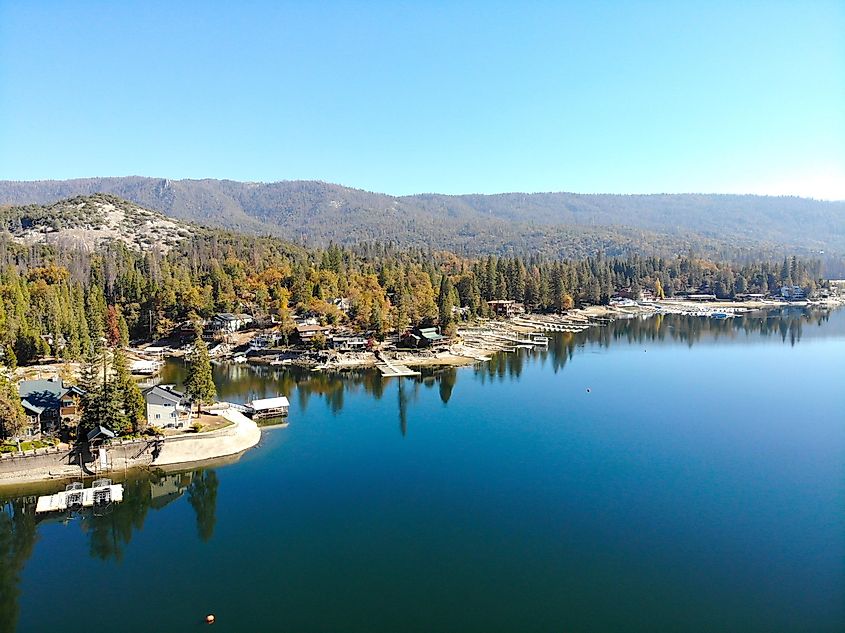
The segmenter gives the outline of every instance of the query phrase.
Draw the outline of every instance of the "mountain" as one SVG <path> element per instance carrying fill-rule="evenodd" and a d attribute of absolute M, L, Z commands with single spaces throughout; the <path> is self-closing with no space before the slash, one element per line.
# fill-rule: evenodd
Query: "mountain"
<path fill-rule="evenodd" d="M 480 195 L 424 194 L 398 197 L 314 181 L 255 183 L 224 180 L 176 180 L 134 177 L 21 182 L 0 180 L 0 204 L 15 205 L 52 202 L 64 198 L 101 192 L 112 194 L 171 217 L 248 232 L 274 234 L 303 244 L 323 245 L 331 241 L 346 244 L 365 241 L 391 242 L 406 246 L 441 248 L 464 254 L 540 252 L 551 256 L 578 257 L 601 250 L 610 255 L 633 252 L 664 254 L 695 252 L 722 258 L 789 255 L 839 257 L 845 253 L 845 202 L 826 202 L 794 197 L 695 194 L 623 195 L 552 193 Z"/>
<path fill-rule="evenodd" d="M 185 224 L 112 195 L 99 193 L 88 196 L 79 196 L 46 205 L 29 205 L 0 208 L 0 228 L 6 229 L 11 235 L 12 240 L 24 244 L 51 244 L 83 248 L 88 251 L 93 251 L 107 242 L 119 241 L 136 250 L 166 252 L 193 233 L 193 229 Z"/>

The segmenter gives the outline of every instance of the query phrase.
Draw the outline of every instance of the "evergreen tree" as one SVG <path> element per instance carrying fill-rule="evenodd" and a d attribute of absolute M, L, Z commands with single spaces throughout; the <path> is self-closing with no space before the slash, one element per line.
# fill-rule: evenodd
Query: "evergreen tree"
<path fill-rule="evenodd" d="M 14 350 L 12 346 L 7 344 L 4 351 L 4 360 L 5 364 L 11 372 L 15 372 L 18 365 L 16 356 Z"/>
<path fill-rule="evenodd" d="M 187 377 L 185 381 L 185 391 L 187 396 L 197 403 L 198 411 L 203 404 L 209 404 L 213 402 L 217 394 L 213 380 L 211 364 L 207 346 L 201 338 L 197 337 L 194 343 L 194 349 L 189 359 Z"/>
<path fill-rule="evenodd" d="M 137 432 L 145 425 L 145 411 L 146 407 L 144 398 L 138 385 L 133 378 L 129 369 L 125 354 L 122 349 L 116 348 L 113 354 L 112 367 L 114 375 L 113 380 L 129 431 Z"/>
<path fill-rule="evenodd" d="M 453 320 L 452 308 L 453 306 L 452 295 L 453 287 L 447 275 L 442 275 L 437 303 L 438 307 L 438 320 L 441 330 L 444 334 L 451 327 Z"/>

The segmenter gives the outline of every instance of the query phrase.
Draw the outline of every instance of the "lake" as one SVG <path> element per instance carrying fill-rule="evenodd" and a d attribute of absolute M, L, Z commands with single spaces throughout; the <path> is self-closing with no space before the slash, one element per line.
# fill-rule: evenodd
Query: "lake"
<path fill-rule="evenodd" d="M 145 473 L 128 479 L 125 500 L 107 517 L 35 519 L 33 496 L 56 487 L 0 490 L 5 512 L 0 515 L 0 631 L 189 631 L 202 629 L 206 613 L 216 614 L 215 631 L 366 632 L 667 632 L 837 632 L 845 630 L 845 310 L 822 315 L 793 310 L 723 320 L 676 316 L 621 321 L 577 335 L 555 335 L 548 350 L 497 355 L 488 365 L 425 370 L 421 379 L 383 379 L 371 369 L 329 375 L 303 370 L 226 365 L 214 369 L 220 397 L 234 402 L 283 393 L 292 400 L 288 427 L 266 429 L 260 445 L 233 463 L 174 473 Z M 178 382 L 184 368 L 171 363 L 163 378 Z"/>

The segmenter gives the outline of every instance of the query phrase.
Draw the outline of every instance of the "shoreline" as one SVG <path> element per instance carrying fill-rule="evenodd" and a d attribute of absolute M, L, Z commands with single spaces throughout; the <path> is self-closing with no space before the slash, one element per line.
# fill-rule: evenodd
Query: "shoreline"
<path fill-rule="evenodd" d="M 388 350 L 377 352 L 392 361 L 411 367 L 461 367 L 489 361 L 495 353 L 514 351 L 514 342 L 530 335 L 563 332 L 575 333 L 602 326 L 616 319 L 647 318 L 662 314 L 685 314 L 706 317 L 717 311 L 736 316 L 759 310 L 782 307 L 817 307 L 835 309 L 845 304 L 842 300 L 822 304 L 800 305 L 771 301 L 703 301 L 664 300 L 574 309 L 562 314 L 527 314 L 505 319 L 481 320 L 458 329 L 458 340 L 440 351 Z M 237 459 L 260 442 L 263 428 L 234 409 L 225 409 L 219 414 L 233 424 L 202 434 L 182 434 L 161 439 L 121 442 L 107 447 L 112 455 L 109 473 L 122 471 L 126 474 L 140 470 L 161 469 L 181 469 L 216 460 Z M 70 459 L 77 447 L 65 450 L 35 449 L 30 455 L 11 454 L 0 459 L 0 488 L 55 483 L 96 475 L 82 471 L 77 463 L 61 463 L 61 459 Z M 329 359 L 321 363 L 313 358 L 292 359 L 281 367 L 291 365 L 317 372 L 325 372 L 377 367 L 381 361 L 375 352 L 328 352 Z M 269 361 L 251 358 L 249 364 L 271 366 Z M 128 446 L 138 452 L 135 456 L 127 456 Z M 95 462 L 90 454 L 86 464 Z"/>
<path fill-rule="evenodd" d="M 259 443 L 262 433 L 261 428 L 253 421 L 234 409 L 221 411 L 221 415 L 232 423 L 220 429 L 198 434 L 182 434 L 168 437 L 129 441 L 106 445 L 109 458 L 109 469 L 100 471 L 96 466 L 97 457 L 87 448 L 73 447 L 63 450 L 36 449 L 31 454 L 6 456 L 0 459 L 0 490 L 4 487 L 47 482 L 59 482 L 88 477 L 103 477 L 140 470 L 161 469 L 179 469 L 199 463 L 239 456 Z M 75 459 L 81 459 L 82 466 Z"/>

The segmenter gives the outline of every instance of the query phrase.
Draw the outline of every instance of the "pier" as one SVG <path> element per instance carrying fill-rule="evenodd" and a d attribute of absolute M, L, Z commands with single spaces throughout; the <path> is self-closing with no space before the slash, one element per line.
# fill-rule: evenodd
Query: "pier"
<path fill-rule="evenodd" d="M 376 365 L 384 377 L 402 377 L 421 376 L 420 372 L 411 369 L 405 365 L 394 362 L 379 354 L 379 363 Z"/>

